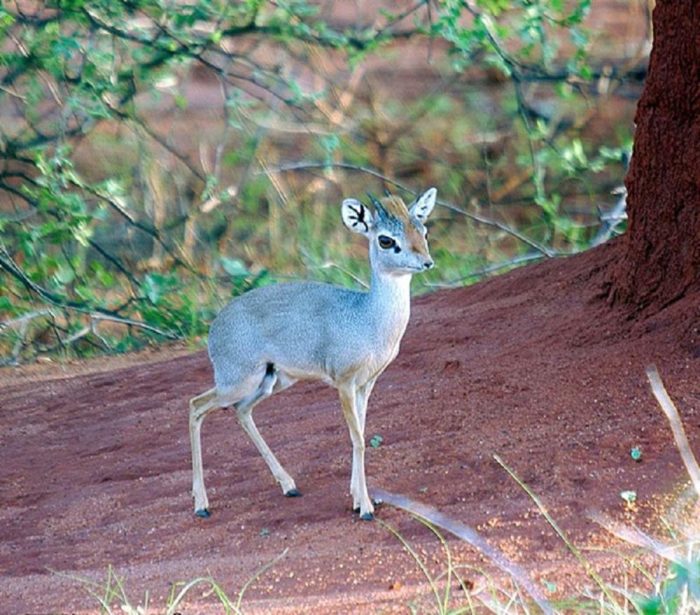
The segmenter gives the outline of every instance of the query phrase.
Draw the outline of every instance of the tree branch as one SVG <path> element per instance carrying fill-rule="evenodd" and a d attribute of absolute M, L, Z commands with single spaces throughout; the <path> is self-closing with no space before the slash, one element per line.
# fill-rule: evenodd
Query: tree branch
<path fill-rule="evenodd" d="M 416 196 L 418 193 L 399 182 L 369 168 L 347 163 L 324 163 L 302 162 L 266 169 L 270 173 L 274 173 L 318 170 L 332 168 L 337 168 L 359 172 L 370 175 Z M 480 224 L 494 227 L 514 237 L 549 258 L 557 256 L 557 252 L 547 247 L 542 245 L 503 223 L 480 215 L 469 212 L 448 202 L 438 199 L 437 204 L 444 208 L 464 216 Z"/>

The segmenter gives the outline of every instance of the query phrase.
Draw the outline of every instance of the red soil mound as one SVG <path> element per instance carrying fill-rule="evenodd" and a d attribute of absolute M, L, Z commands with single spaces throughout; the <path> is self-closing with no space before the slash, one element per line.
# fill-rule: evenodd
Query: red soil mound
<path fill-rule="evenodd" d="M 316 383 L 301 384 L 263 403 L 255 413 L 258 425 L 303 492 L 304 498 L 284 499 L 263 462 L 230 413 L 217 412 L 203 424 L 205 469 L 213 515 L 208 521 L 196 518 L 191 511 L 187 400 L 212 385 L 207 355 L 197 354 L 100 373 L 0 385 L 3 427 L 0 436 L 0 613 L 71 611 L 98 607 L 77 582 L 49 571 L 103 578 L 110 564 L 123 576 L 134 601 L 148 588 L 152 604 L 161 604 L 172 583 L 211 573 L 232 596 L 261 565 L 288 548 L 287 555 L 249 589 L 245 602 L 252 610 L 316 605 L 316 611 L 356 612 L 367 604 L 405 604 L 421 579 L 420 571 L 383 524 L 358 522 L 349 509 L 350 443 L 334 391 Z M 698 320 L 700 296 L 685 297 L 653 315 L 631 319 L 603 299 L 604 273 L 616 256 L 614 243 L 578 256 L 522 269 L 470 288 L 441 292 L 419 298 L 399 357 L 379 381 L 369 405 L 367 436 L 382 434 L 383 444 L 367 453 L 368 484 L 412 497 L 480 530 L 485 538 L 540 577 L 564 583 L 584 576 L 572 568 L 571 556 L 535 510 L 534 504 L 491 457 L 496 452 L 540 495 L 552 514 L 579 544 L 601 544 L 602 534 L 585 516 L 594 509 L 648 523 L 684 474 L 667 425 L 648 388 L 643 369 L 654 361 L 683 415 L 692 443 L 700 420 Z M 434 536 L 404 513 L 385 505 L 377 517 L 397 527 L 418 550 L 430 554 L 429 567 L 440 569 Z M 479 563 L 479 556 L 467 545 L 450 540 L 457 561 Z M 618 493 L 629 488 L 638 492 L 639 508 L 627 511 Z M 630 459 L 632 446 L 642 446 L 642 462 Z"/>

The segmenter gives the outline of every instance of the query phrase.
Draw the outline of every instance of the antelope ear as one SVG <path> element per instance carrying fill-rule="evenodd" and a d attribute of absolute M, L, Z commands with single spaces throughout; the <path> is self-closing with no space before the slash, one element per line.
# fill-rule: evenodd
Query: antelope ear
<path fill-rule="evenodd" d="M 347 228 L 354 232 L 367 236 L 373 224 L 373 215 L 370 209 L 364 205 L 357 199 L 349 198 L 342 201 L 341 212 L 343 221 Z"/>
<path fill-rule="evenodd" d="M 436 201 L 437 190 L 434 188 L 430 188 L 421 195 L 409 208 L 410 214 L 418 218 L 421 222 L 425 222 L 431 213 L 435 205 Z"/>

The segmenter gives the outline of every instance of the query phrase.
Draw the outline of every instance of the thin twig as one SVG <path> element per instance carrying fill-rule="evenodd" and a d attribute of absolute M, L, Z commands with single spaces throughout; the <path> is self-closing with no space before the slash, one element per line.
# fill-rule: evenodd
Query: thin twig
<path fill-rule="evenodd" d="M 679 558 L 676 553 L 676 547 L 662 543 L 654 539 L 636 527 L 630 527 L 617 521 L 602 513 L 595 512 L 589 515 L 591 519 L 612 534 L 624 542 L 635 545 L 655 554 L 664 559 L 678 563 L 682 563 L 682 558 Z"/>
<path fill-rule="evenodd" d="M 163 239 L 159 231 L 155 226 L 146 224 L 136 219 L 120 201 L 120 200 L 111 196 L 105 191 L 101 191 L 90 186 L 81 184 L 74 184 L 75 186 L 104 201 L 131 225 L 148 235 L 164 249 L 173 259 L 176 264 L 182 266 L 190 272 L 198 275 L 197 271 L 180 250 L 182 257 L 178 256 L 168 244 Z"/>
<path fill-rule="evenodd" d="M 49 303 L 65 309 L 76 311 L 87 315 L 94 321 L 104 320 L 144 329 L 172 340 L 181 339 L 178 335 L 171 332 L 162 330 L 152 325 L 120 316 L 117 312 L 99 308 L 93 308 L 84 302 L 80 303 L 63 298 L 45 289 L 34 282 L 21 270 L 4 247 L 0 245 L 0 255 L 5 257 L 0 259 L 0 267 L 17 279 L 31 292 L 36 294 Z"/>
<path fill-rule="evenodd" d="M 96 321 L 107 321 L 143 329 L 157 334 L 172 340 L 177 340 L 181 338 L 179 336 L 171 332 L 163 330 L 143 322 L 121 317 L 99 313 L 91 314 L 91 318 Z"/>
<path fill-rule="evenodd" d="M 465 280 L 474 277 L 483 277 L 491 274 L 503 269 L 542 259 L 544 255 L 540 253 L 534 254 L 526 254 L 475 270 L 459 278 L 453 279 L 447 282 L 441 283 L 436 283 L 428 282 L 424 283 L 425 287 L 438 288 L 452 288 L 464 285 Z"/>
<path fill-rule="evenodd" d="M 14 277 L 25 286 L 28 291 L 38 295 L 43 299 L 49 303 L 59 307 L 71 309 L 88 314 L 91 310 L 90 306 L 85 302 L 78 302 L 63 298 L 56 294 L 40 286 L 28 277 L 20 267 L 16 264 L 7 250 L 0 244 L 0 269 L 5 271 Z"/>
<path fill-rule="evenodd" d="M 700 468 L 688 442 L 678 411 L 675 405 L 668 394 L 662 381 L 656 366 L 652 364 L 645 370 L 654 396 L 664 412 L 670 424 L 674 437 L 675 442 L 697 494 L 700 496 Z"/>
<path fill-rule="evenodd" d="M 548 258 L 552 258 L 558 255 L 557 252 L 549 248 L 538 243 L 512 228 L 498 221 L 468 212 L 460 208 L 445 202 L 438 199 L 436 203 L 452 211 L 462 214 L 470 219 L 485 225 L 492 226 L 516 238 L 539 252 Z"/>
<path fill-rule="evenodd" d="M 287 172 L 320 170 L 332 168 L 336 168 L 365 173 L 407 192 L 417 196 L 417 192 L 371 168 L 347 163 L 330 163 L 300 162 L 266 169 L 268 173 L 278 173 Z M 531 239 L 505 224 L 480 215 L 469 212 L 446 201 L 438 199 L 437 204 L 444 208 L 464 216 L 478 223 L 494 227 L 516 238 L 549 258 L 557 256 L 557 252 Z"/>
<path fill-rule="evenodd" d="M 616 231 L 618 226 L 627 219 L 626 207 L 627 193 L 626 189 L 622 188 L 617 202 L 609 211 L 603 211 L 599 208 L 599 213 L 598 218 L 600 223 L 600 227 L 594 238 L 591 241 L 590 246 L 594 247 L 606 242 Z"/>
<path fill-rule="evenodd" d="M 45 316 L 49 316 L 53 319 L 53 313 L 47 309 L 41 309 L 23 315 L 19 317 L 2 322 L 0 322 L 0 334 L 9 329 L 14 329 L 18 330 L 17 338 L 9 358 L 5 359 L 0 359 L 0 365 L 14 365 L 18 364 L 20 354 L 25 343 L 28 328 L 31 321 L 37 318 Z"/>
<path fill-rule="evenodd" d="M 0 323 L 0 332 L 2 332 L 6 329 L 22 329 L 26 324 L 28 322 L 36 318 L 47 315 L 52 315 L 51 310 L 46 309 L 42 309 L 27 313 L 23 315 Z"/>
<path fill-rule="evenodd" d="M 417 502 L 405 496 L 395 494 L 376 488 L 372 496 L 426 520 L 431 524 L 451 533 L 468 543 L 480 551 L 502 570 L 521 585 L 530 595 L 544 613 L 553 614 L 554 610 L 521 567 L 508 559 L 502 552 L 492 546 L 472 528 L 447 516 L 432 507 Z"/>
<path fill-rule="evenodd" d="M 495 460 L 527 494 L 535 504 L 544 518 L 550 525 L 576 559 L 581 565 L 589 576 L 598 586 L 606 597 L 612 602 L 614 602 L 614 598 L 610 593 L 609 589 L 604 581 L 588 561 L 583 556 L 580 550 L 570 541 L 568 537 L 556 522 L 540 499 L 520 477 L 503 461 L 499 455 L 495 454 L 493 456 Z"/>

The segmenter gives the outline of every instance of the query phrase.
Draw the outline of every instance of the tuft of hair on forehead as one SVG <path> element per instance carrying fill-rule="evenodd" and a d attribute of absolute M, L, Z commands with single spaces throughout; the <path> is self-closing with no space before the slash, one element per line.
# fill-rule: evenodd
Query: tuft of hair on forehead
<path fill-rule="evenodd" d="M 409 221 L 410 215 L 407 206 L 401 198 L 397 196 L 390 195 L 381 199 L 380 202 L 389 215 L 403 222 Z"/>

